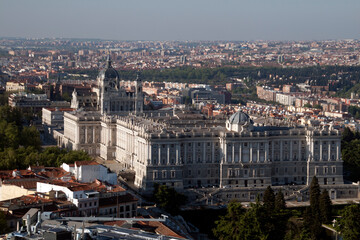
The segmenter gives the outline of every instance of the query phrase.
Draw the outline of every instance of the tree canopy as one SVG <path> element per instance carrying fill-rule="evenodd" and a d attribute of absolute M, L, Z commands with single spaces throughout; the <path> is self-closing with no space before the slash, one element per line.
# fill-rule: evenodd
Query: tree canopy
<path fill-rule="evenodd" d="M 344 162 L 344 177 L 351 181 L 356 182 L 360 180 L 360 133 L 351 131 L 349 128 L 345 128 L 342 134 L 342 140 L 341 144 L 342 146 L 341 148 L 342 158 Z"/>
<path fill-rule="evenodd" d="M 275 209 L 275 196 L 271 187 L 268 187 L 264 194 L 263 204 L 261 204 L 259 200 L 248 209 L 244 209 L 240 203 L 234 201 L 228 205 L 227 214 L 216 221 L 216 226 L 213 230 L 214 236 L 221 240 L 233 239 L 250 240 L 277 240 L 284 239 L 287 231 L 287 224 L 288 220 L 291 215 L 290 212 L 284 209 Z M 278 198 L 284 197 L 279 193 Z M 281 202 L 285 200 L 282 199 Z"/>
<path fill-rule="evenodd" d="M 23 117 L 22 112 L 15 108 L 11 108 L 10 106 L 0 106 L 0 170 L 20 169 L 24 169 L 31 165 L 55 166 L 56 167 L 60 166 L 63 162 L 68 163 L 72 163 L 75 161 L 82 161 L 91 160 L 90 156 L 86 153 L 82 151 L 69 151 L 56 147 L 52 147 L 44 149 L 41 149 L 41 141 L 39 132 L 35 126 L 23 126 L 22 121 Z"/>
<path fill-rule="evenodd" d="M 182 194 L 177 192 L 174 188 L 166 187 L 168 186 L 164 185 L 155 184 L 154 189 L 153 195 L 154 199 L 158 206 L 162 208 L 166 211 L 172 214 L 178 214 L 181 205 L 185 204 L 187 199 L 185 195 Z"/>
<path fill-rule="evenodd" d="M 356 240 L 360 239 L 360 205 L 356 204 L 358 205 L 350 205 L 345 207 L 341 213 L 341 217 L 337 219 L 336 229 L 342 234 L 344 240 Z"/>

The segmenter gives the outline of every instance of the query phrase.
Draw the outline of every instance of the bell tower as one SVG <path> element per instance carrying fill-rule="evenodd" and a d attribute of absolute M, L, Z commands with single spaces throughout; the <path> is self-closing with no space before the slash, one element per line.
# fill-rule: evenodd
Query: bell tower
<path fill-rule="evenodd" d="M 112 66 L 112 62 L 109 54 L 107 58 L 106 67 L 105 69 L 101 71 L 98 78 L 99 92 L 100 98 L 98 102 L 99 102 L 99 107 L 102 114 L 110 114 L 115 111 L 115 106 L 113 101 L 112 100 L 112 95 L 117 92 L 118 92 L 119 88 L 120 81 L 119 80 L 120 78 L 118 73 Z"/>

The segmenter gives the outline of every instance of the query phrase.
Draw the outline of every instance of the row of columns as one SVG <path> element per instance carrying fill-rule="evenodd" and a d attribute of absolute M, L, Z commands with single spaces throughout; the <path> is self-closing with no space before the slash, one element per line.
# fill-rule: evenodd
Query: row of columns
<path fill-rule="evenodd" d="M 85 128 L 84 135 L 85 140 L 82 144 L 85 144 L 96 143 L 96 136 L 100 133 L 96 134 L 96 129 L 97 131 L 96 127 L 93 126 L 91 127 L 86 126 Z M 79 141 L 81 143 L 80 138 Z M 99 129 L 98 130 L 99 132 Z"/>
<path fill-rule="evenodd" d="M 233 142 L 235 143 L 226 143 L 224 145 L 225 158 L 225 162 L 231 162 L 232 163 L 239 162 L 243 162 L 243 143 L 237 143 Z M 256 153 L 256 160 L 254 161 L 253 150 L 254 152 L 253 143 L 249 143 L 249 162 L 257 162 L 261 162 L 260 149 L 260 145 L 259 147 L 260 142 L 257 142 Z M 264 162 L 267 162 L 269 154 L 268 155 L 269 149 L 269 147 L 268 142 L 263 142 L 265 146 L 264 151 Z M 236 162 L 235 153 L 235 144 L 239 144 L 239 148 L 238 155 L 239 157 Z M 229 157 L 228 153 L 231 152 L 231 160 L 229 161 Z M 230 144 L 231 150 L 229 151 L 228 146 Z"/>
<path fill-rule="evenodd" d="M 280 160 L 283 160 L 284 158 L 284 148 L 283 143 L 284 141 L 288 142 L 290 147 L 289 148 L 289 161 L 292 161 L 294 156 L 294 152 L 296 152 L 297 151 L 293 149 L 294 141 L 292 140 L 279 140 L 280 156 Z M 302 151 L 301 140 L 296 140 L 298 148 L 297 150 L 298 152 L 297 156 L 297 160 L 301 159 L 302 153 Z M 275 160 L 275 147 L 273 144 L 272 150 L 272 154 L 271 159 Z M 275 143 L 275 142 L 276 141 L 272 142 Z"/>
<path fill-rule="evenodd" d="M 179 144 L 174 144 L 175 152 L 175 156 L 171 153 L 170 144 L 166 144 L 164 149 L 162 146 L 164 144 L 157 144 L 158 154 L 158 158 L 157 165 L 170 165 L 174 164 L 179 165 L 181 164 L 180 159 L 180 148 Z M 163 157 L 162 159 L 163 154 L 164 152 L 166 156 L 165 159 L 165 164 L 162 163 Z M 173 164 L 171 161 L 171 155 L 172 155 L 176 158 L 173 160 L 175 160 Z"/>
<path fill-rule="evenodd" d="M 230 143 L 224 143 L 224 151 L 225 155 L 224 161 L 233 163 L 238 162 L 243 162 L 243 151 L 245 147 L 243 146 L 244 142 L 239 144 L 238 159 L 235 158 L 236 154 L 235 153 L 236 143 Z M 163 144 L 157 144 L 158 154 L 158 160 L 157 165 L 162 165 L 163 156 L 164 150 L 165 152 L 165 165 L 171 165 L 171 159 L 170 144 L 166 144 L 165 149 L 161 148 Z M 253 143 L 249 142 L 249 162 L 262 162 L 261 159 L 260 142 L 257 142 L 257 147 L 253 149 Z M 196 150 L 197 150 L 196 142 L 193 142 L 191 146 L 192 150 L 189 154 L 189 148 L 188 143 L 184 143 L 184 160 L 186 163 L 190 153 L 194 162 L 197 162 L 198 155 Z M 180 143 L 174 143 L 175 149 L 175 165 L 181 164 L 180 157 L 181 159 L 180 147 Z M 268 162 L 270 157 L 269 152 L 269 142 L 263 142 L 264 146 L 264 162 Z M 294 153 L 293 144 L 293 140 L 286 140 L 289 144 L 289 161 L 293 160 Z M 206 143 L 202 143 L 202 153 L 201 162 L 205 162 L 207 156 L 207 152 Z M 211 141 L 211 162 L 215 164 L 215 144 Z M 283 141 L 279 141 L 280 147 L 280 160 L 284 160 L 284 150 Z M 340 159 L 340 144 L 338 140 L 336 143 L 336 159 Z M 302 155 L 302 149 L 300 140 L 298 140 L 298 150 L 297 159 L 300 159 Z M 313 157 L 314 149 L 314 141 L 312 140 L 310 144 L 310 149 L 309 149 Z M 328 144 L 328 160 L 331 161 L 331 144 Z M 273 146 L 271 150 L 271 159 L 275 159 L 275 147 Z M 322 160 L 322 141 L 320 141 L 320 160 Z M 256 155 L 254 158 L 254 149 Z M 148 148 L 151 148 L 150 144 Z M 229 147 L 232 149 L 227 149 Z M 227 145 L 231 144 L 231 146 Z"/>
<path fill-rule="evenodd" d="M 324 140 L 319 140 L 319 161 L 332 161 L 331 156 L 333 155 L 331 149 L 331 145 L 333 144 L 329 143 L 333 140 L 329 140 L 323 141 Z M 340 141 L 338 140 L 334 140 L 335 142 L 335 161 L 340 161 L 341 159 Z M 311 156 L 312 156 L 311 159 L 314 160 L 315 148 L 315 141 L 313 138 L 310 143 L 310 152 L 312 153 Z M 327 151 L 325 146 L 325 149 L 327 153 L 327 159 L 324 159 L 323 152 L 323 143 L 326 142 L 327 142 Z"/>
<path fill-rule="evenodd" d="M 165 156 L 165 165 L 169 165 L 172 164 L 171 161 L 171 157 L 175 157 L 175 162 L 173 163 L 177 165 L 181 164 L 181 153 L 180 144 L 178 143 L 172 143 L 174 146 L 175 153 L 171 152 L 170 144 L 165 144 L 165 148 L 162 147 L 163 144 L 156 144 L 158 151 L 157 150 L 158 160 L 156 165 L 164 165 L 162 162 Z M 184 143 L 184 154 L 183 158 L 184 162 L 187 162 L 189 156 L 191 157 L 194 163 L 195 163 L 199 160 L 197 159 L 199 155 L 197 150 L 198 146 L 196 146 L 197 142 L 192 142 L 192 146 L 188 146 L 188 143 Z M 200 159 L 202 163 L 206 162 L 207 157 L 208 155 L 207 142 L 203 142 L 205 143 L 201 143 L 202 153 L 200 156 Z M 215 155 L 215 143 L 211 142 L 210 150 L 211 152 L 210 159 L 211 157 L 211 163 L 215 163 L 216 162 Z M 151 145 L 149 143 L 149 149 L 151 149 Z M 189 148 L 191 148 L 191 151 L 189 151 Z M 148 155 L 152 157 L 152 154 Z"/>

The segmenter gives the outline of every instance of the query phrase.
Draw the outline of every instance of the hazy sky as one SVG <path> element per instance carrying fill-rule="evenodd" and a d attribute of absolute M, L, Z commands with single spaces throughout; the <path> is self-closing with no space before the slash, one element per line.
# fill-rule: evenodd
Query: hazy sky
<path fill-rule="evenodd" d="M 353 38 L 360 39 L 360 0 L 23 0 L 22 0 L 0 0 L 0 36 L 17 37 L 55 37 L 94 38 L 128 40 L 316 40 Z"/>

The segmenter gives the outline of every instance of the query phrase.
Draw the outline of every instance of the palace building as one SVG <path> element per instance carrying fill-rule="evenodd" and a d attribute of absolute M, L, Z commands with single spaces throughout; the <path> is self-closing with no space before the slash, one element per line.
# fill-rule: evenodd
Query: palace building
<path fill-rule="evenodd" d="M 259 126 L 245 113 L 240 111 L 235 113 L 227 119 L 210 118 L 203 115 L 179 110 L 164 113 L 143 111 L 144 98 L 142 90 L 142 83 L 139 77 L 135 80 L 135 89 L 129 91 L 119 85 L 119 73 L 110 65 L 112 60 L 108 59 L 106 68 L 98 75 L 98 89 L 94 90 L 97 97 L 95 110 L 80 109 L 63 113 L 64 123 L 62 129 L 53 131 L 53 135 L 60 146 L 72 149 L 86 151 L 90 154 L 108 160 L 116 160 L 135 172 L 135 186 L 144 193 L 151 193 L 155 184 L 163 184 L 193 195 L 196 201 L 216 201 L 221 202 L 236 198 L 242 201 L 251 201 L 268 186 L 284 190 L 286 197 L 306 199 L 307 190 L 313 176 L 317 176 L 320 185 L 329 190 L 331 198 L 357 198 L 359 186 L 343 184 L 343 164 L 341 156 L 341 135 L 339 131 L 326 126 L 320 129 L 315 127 L 267 126 Z"/>

